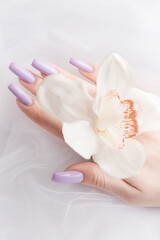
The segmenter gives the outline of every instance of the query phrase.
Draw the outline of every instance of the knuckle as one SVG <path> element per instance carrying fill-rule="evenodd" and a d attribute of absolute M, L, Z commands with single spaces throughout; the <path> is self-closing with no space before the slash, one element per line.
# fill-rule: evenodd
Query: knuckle
<path fill-rule="evenodd" d="M 93 180 L 94 181 L 93 185 L 97 188 L 98 188 L 104 191 L 106 190 L 106 177 L 102 172 L 100 173 L 98 172 L 100 171 L 96 172 L 95 171 L 95 176 Z"/>

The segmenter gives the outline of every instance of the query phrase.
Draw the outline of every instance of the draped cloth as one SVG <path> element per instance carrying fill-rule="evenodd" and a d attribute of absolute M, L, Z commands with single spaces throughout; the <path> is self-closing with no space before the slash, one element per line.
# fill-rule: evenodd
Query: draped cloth
<path fill-rule="evenodd" d="M 123 0 L 111 1 L 101 0 L 97 1 L 89 0 L 76 1 L 72 0 L 64 1 L 65 0 L 43 1 L 15 0 L 9 1 L 1 0 L 0 5 L 0 136 L 0 239 L 11 240 L 32 240 L 71 239 L 102 240 L 106 239 L 113 240 L 139 240 L 143 239 L 148 240 L 152 239 L 156 240 L 160 239 L 160 208 L 142 208 L 130 207 L 114 197 L 102 191 L 86 186 L 78 184 L 58 184 L 51 181 L 52 173 L 62 171 L 68 166 L 84 160 L 69 148 L 66 144 L 27 119 L 21 111 L 17 108 L 14 96 L 6 89 L 9 83 L 18 79 L 8 70 L 8 66 L 12 60 L 37 73 L 30 65 L 34 56 L 48 62 L 52 62 L 65 69 L 79 75 L 76 68 L 69 64 L 70 57 L 75 57 L 92 62 L 98 65 L 106 55 L 112 52 L 116 52 L 123 56 L 131 65 L 135 73 L 135 85 L 143 89 L 160 95 L 160 83 L 159 78 L 160 74 L 159 61 L 160 50 L 159 45 L 160 40 L 159 15 L 160 5 L 158 1 L 131 1 Z"/>

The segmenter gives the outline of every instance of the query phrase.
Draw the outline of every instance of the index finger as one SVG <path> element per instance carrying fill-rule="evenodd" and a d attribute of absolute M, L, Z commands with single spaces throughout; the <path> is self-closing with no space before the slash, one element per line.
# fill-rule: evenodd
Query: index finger
<path fill-rule="evenodd" d="M 77 67 L 80 73 L 81 74 L 85 77 L 90 80 L 94 83 L 96 83 L 96 80 L 98 69 L 99 68 L 95 65 L 87 61 L 84 61 L 76 58 L 72 58 L 71 57 L 70 62 L 73 66 Z"/>

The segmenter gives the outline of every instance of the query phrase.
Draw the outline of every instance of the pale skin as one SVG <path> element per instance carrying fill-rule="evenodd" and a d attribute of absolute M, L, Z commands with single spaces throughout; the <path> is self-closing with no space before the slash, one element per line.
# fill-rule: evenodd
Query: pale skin
<path fill-rule="evenodd" d="M 114 179 L 105 175 L 101 170 L 97 163 L 90 161 L 78 163 L 72 165 L 68 167 L 65 171 L 81 171 L 84 175 L 84 180 L 80 184 L 85 184 L 102 190 L 118 198 L 132 206 L 155 207 L 160 207 L 160 131 L 156 131 L 158 132 L 147 133 L 139 135 L 137 138 L 143 144 L 146 149 L 147 153 L 147 159 L 140 173 L 133 177 L 124 180 Z M 28 117 L 33 121 L 51 133 L 63 140 L 62 129 L 62 125 L 60 121 L 53 116 L 43 110 L 35 99 L 31 99 L 33 100 L 32 106 L 26 106 L 17 99 L 17 104 L 21 111 Z M 79 81 L 84 81 L 87 86 L 89 94 L 94 97 L 96 94 L 96 78 L 98 67 L 90 63 L 89 64 L 94 68 L 93 72 L 89 73 L 79 70 L 82 76 L 90 80 L 92 84 L 52 64 L 58 71 L 68 77 L 74 81 L 81 80 Z M 41 76 L 35 75 L 36 79 L 34 83 L 29 84 L 20 79 L 19 80 L 21 85 L 27 89 L 36 96 L 36 90 L 39 84 L 42 82 L 45 75 L 41 73 Z"/>

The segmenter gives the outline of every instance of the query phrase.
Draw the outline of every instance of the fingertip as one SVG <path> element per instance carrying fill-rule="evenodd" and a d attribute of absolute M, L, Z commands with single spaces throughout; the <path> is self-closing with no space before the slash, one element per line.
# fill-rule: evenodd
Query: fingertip
<path fill-rule="evenodd" d="M 71 184 L 76 183 L 80 183 L 82 182 L 84 177 L 83 178 L 83 173 L 78 171 L 64 171 L 62 172 L 58 172 L 54 173 L 52 177 L 52 181 L 60 183 L 69 183 Z"/>
<path fill-rule="evenodd" d="M 8 68 L 9 68 L 9 69 L 11 72 L 14 67 L 15 63 L 13 62 L 11 62 Z"/>
<path fill-rule="evenodd" d="M 77 58 L 71 58 L 69 62 L 74 66 L 78 68 L 79 69 L 83 70 L 84 72 L 91 73 L 93 71 L 93 67 L 87 62 L 84 61 Z"/>
<path fill-rule="evenodd" d="M 88 79 L 95 83 L 96 82 L 97 70 L 98 69 L 95 65 L 90 63 L 91 62 L 81 60 L 76 58 L 71 58 L 69 62 L 74 66 L 78 68 L 78 70 L 80 73 L 82 75 Z"/>
<path fill-rule="evenodd" d="M 35 76 L 35 81 L 33 83 L 29 84 L 25 82 L 20 78 L 18 78 L 19 83 L 25 88 L 33 94 L 36 95 L 36 92 L 38 87 L 41 83 L 43 80 L 42 78 L 36 75 Z"/>
<path fill-rule="evenodd" d="M 29 106 L 24 105 L 21 101 L 18 100 L 20 99 L 16 99 L 16 103 L 19 109 L 27 116 L 32 120 L 35 121 L 36 119 L 40 120 L 41 118 L 41 114 L 42 116 L 41 110 L 39 104 L 35 99 L 31 97 L 32 101 L 32 104 Z"/>
<path fill-rule="evenodd" d="M 88 73 L 80 69 L 78 69 L 79 73 L 83 76 L 90 80 L 94 83 L 96 83 L 97 71 L 97 70 L 95 67 L 94 70 L 90 73 Z"/>
<path fill-rule="evenodd" d="M 46 75 L 50 75 L 58 73 L 57 69 L 51 65 L 46 62 L 43 61 L 37 58 L 34 58 L 34 59 L 31 65 L 33 66 L 31 67 L 33 67 L 42 73 Z"/>
<path fill-rule="evenodd" d="M 18 98 L 20 102 L 24 104 L 25 106 L 29 106 L 32 105 L 32 100 L 30 96 L 30 95 L 27 94 L 23 89 L 24 88 L 22 88 L 16 83 L 13 82 L 9 84 L 8 87 L 9 91 L 17 98 Z"/>
<path fill-rule="evenodd" d="M 65 171 L 79 171 L 83 173 L 84 178 L 82 182 L 81 183 L 89 186 L 96 187 L 96 182 L 97 176 L 101 175 L 100 169 L 97 163 L 88 161 L 89 162 L 82 162 L 74 164 L 68 167 Z"/>
<path fill-rule="evenodd" d="M 25 110 L 32 108 L 33 108 L 33 107 L 35 104 L 35 99 L 30 96 L 31 102 L 31 104 L 27 105 L 26 105 L 17 98 L 16 99 L 16 103 L 21 110 L 23 109 L 27 109 Z"/>

